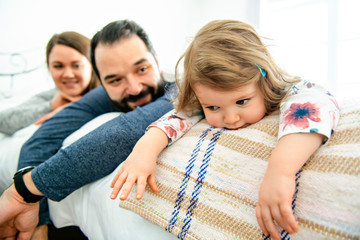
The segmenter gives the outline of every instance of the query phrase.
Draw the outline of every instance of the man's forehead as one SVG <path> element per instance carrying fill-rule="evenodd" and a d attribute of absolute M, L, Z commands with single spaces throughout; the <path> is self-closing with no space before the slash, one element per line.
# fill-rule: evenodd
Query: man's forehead
<path fill-rule="evenodd" d="M 145 62 L 149 62 L 154 63 L 155 58 L 154 57 L 147 48 L 145 44 L 138 36 L 134 35 L 132 37 L 120 40 L 113 43 L 112 44 L 100 43 L 95 50 L 95 58 L 96 64 L 102 79 L 107 75 L 113 75 L 122 74 L 140 63 Z"/>

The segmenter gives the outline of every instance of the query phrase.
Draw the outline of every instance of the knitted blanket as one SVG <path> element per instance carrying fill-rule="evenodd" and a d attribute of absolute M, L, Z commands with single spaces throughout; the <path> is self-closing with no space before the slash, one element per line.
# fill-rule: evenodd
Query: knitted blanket
<path fill-rule="evenodd" d="M 128 199 L 121 202 L 119 206 L 133 211 L 182 239 L 266 239 L 256 221 L 255 210 L 260 185 L 267 167 L 269 157 L 277 141 L 278 125 L 278 115 L 272 115 L 244 129 L 231 131 L 209 127 L 205 119 L 197 124 L 177 142 L 165 149 L 158 159 L 156 177 L 160 193 L 154 194 L 148 186 L 142 200 L 135 200 L 136 187 L 134 187 Z M 353 105 L 341 106 L 341 116 L 339 124 L 331 139 L 314 154 L 297 174 L 297 184 L 293 202 L 293 207 L 299 226 L 299 232 L 291 235 L 280 229 L 282 239 L 360 239 L 360 108 Z"/>

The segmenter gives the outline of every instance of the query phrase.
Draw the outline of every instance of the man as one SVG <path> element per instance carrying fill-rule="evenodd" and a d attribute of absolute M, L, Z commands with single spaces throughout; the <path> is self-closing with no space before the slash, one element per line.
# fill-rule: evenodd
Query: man
<path fill-rule="evenodd" d="M 127 156 L 136 142 L 143 134 L 147 126 L 167 112 L 172 109 L 171 94 L 174 84 L 167 83 L 163 80 L 152 45 L 143 29 L 133 22 L 125 20 L 111 23 L 106 26 L 92 38 L 92 61 L 94 69 L 101 80 L 103 86 L 88 93 L 80 100 L 57 114 L 45 123 L 41 127 L 22 148 L 19 161 L 19 168 L 26 166 L 36 166 L 38 167 L 19 171 L 14 178 L 14 183 L 3 194 L 0 199 L 0 238 L 16 236 L 20 239 L 30 239 L 38 221 L 39 200 L 44 196 L 56 201 L 60 201 L 75 190 L 112 172 Z M 127 112 L 101 126 L 66 148 L 59 151 L 64 139 L 87 122 L 102 114 L 115 111 Z"/>

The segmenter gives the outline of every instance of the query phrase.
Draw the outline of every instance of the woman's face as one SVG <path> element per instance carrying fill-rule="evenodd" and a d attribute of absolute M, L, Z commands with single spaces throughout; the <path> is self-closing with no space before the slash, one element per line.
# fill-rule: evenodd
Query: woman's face
<path fill-rule="evenodd" d="M 92 70 L 90 63 L 86 57 L 76 50 L 70 47 L 60 44 L 56 44 L 52 49 L 49 55 L 49 70 L 56 86 L 64 96 L 69 97 L 79 97 L 88 86 L 91 80 L 91 76 Z"/>

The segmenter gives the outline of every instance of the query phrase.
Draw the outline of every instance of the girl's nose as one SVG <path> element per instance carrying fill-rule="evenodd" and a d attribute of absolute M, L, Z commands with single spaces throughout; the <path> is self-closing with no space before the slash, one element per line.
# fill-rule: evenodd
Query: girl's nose
<path fill-rule="evenodd" d="M 233 124 L 239 121 L 240 120 L 240 116 L 236 113 L 232 112 L 227 112 L 226 114 L 225 112 L 224 119 L 224 123 L 227 124 Z"/>

